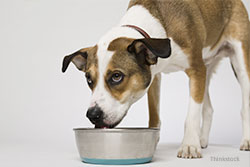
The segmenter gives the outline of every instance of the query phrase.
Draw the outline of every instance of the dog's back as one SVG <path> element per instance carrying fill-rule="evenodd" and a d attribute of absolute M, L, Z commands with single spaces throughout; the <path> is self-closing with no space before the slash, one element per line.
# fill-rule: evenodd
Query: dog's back
<path fill-rule="evenodd" d="M 225 27 L 230 20 L 233 12 L 236 14 L 241 16 L 241 19 L 248 19 L 246 10 L 244 6 L 240 0 L 130 0 L 129 8 L 135 5 L 142 5 L 149 10 L 152 15 L 159 19 L 162 24 L 166 30 L 168 35 L 176 38 L 177 40 L 180 39 L 179 44 L 183 45 L 181 38 L 185 36 L 190 38 L 192 33 L 199 33 L 200 38 L 204 41 L 205 46 L 211 45 L 215 44 L 218 39 L 223 31 Z M 190 32 L 191 29 L 193 32 Z"/>

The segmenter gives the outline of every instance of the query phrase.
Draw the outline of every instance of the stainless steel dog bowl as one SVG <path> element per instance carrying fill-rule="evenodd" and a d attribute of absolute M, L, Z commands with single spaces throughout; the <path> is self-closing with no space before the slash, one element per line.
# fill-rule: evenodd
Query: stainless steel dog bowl
<path fill-rule="evenodd" d="M 74 129 L 75 133 L 77 147 L 82 161 L 87 163 L 98 164 L 120 165 L 137 164 L 146 163 L 151 161 L 153 157 L 159 137 L 159 129 L 145 128 L 128 128 L 106 129 L 99 129 L 81 128 L 77 128 L 79 129 Z"/>

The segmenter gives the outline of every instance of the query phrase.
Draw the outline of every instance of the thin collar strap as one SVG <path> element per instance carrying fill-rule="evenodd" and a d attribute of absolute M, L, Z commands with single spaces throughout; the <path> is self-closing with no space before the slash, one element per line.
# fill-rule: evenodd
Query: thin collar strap
<path fill-rule="evenodd" d="M 145 37 L 143 38 L 151 38 L 148 33 L 147 33 L 142 29 L 141 28 L 134 25 L 124 25 L 121 27 L 127 27 L 132 28 L 136 30 L 143 36 Z"/>

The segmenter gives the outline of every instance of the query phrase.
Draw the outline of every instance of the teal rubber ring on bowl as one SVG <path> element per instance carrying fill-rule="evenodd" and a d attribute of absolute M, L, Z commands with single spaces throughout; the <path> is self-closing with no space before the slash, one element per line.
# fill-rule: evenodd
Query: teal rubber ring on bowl
<path fill-rule="evenodd" d="M 151 161 L 152 161 L 152 157 L 147 158 L 133 159 L 97 159 L 85 158 L 81 158 L 83 162 L 93 164 L 111 165 L 125 165 L 140 164 L 147 163 Z"/>

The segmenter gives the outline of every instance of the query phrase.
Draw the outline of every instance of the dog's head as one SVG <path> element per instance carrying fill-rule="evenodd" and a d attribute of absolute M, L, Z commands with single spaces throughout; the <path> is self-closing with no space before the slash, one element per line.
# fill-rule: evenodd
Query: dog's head
<path fill-rule="evenodd" d="M 64 73 L 71 61 L 78 69 L 84 72 L 88 84 L 92 92 L 92 97 L 90 106 L 87 112 L 87 116 L 93 124 L 95 124 L 97 128 L 107 127 L 108 128 L 112 128 L 119 124 L 120 122 L 126 114 L 130 106 L 145 94 L 151 82 L 153 77 L 151 73 L 151 66 L 156 64 L 159 58 L 167 58 L 171 55 L 170 39 L 155 39 L 151 38 L 139 39 L 135 39 L 122 37 L 114 40 L 108 44 L 104 42 L 92 47 L 82 49 L 64 58 L 62 70 Z"/>

